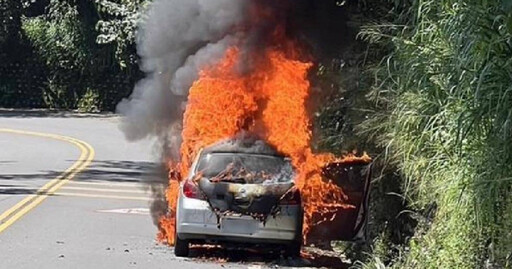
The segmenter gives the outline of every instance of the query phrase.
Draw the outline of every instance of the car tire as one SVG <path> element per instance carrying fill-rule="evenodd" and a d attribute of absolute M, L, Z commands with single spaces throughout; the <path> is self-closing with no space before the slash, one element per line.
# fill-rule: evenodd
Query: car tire
<path fill-rule="evenodd" d="M 285 256 L 296 258 L 294 257 L 299 257 L 301 253 L 302 243 L 301 241 L 297 241 L 286 246 L 285 251 Z"/>
<path fill-rule="evenodd" d="M 175 256 L 180 257 L 188 257 L 189 253 L 189 242 L 186 240 L 184 240 L 180 239 L 176 234 L 176 237 L 174 249 Z"/>

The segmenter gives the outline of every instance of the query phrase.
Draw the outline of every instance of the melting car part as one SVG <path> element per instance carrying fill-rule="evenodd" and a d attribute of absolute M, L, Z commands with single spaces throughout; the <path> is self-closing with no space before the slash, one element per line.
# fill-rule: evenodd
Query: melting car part
<path fill-rule="evenodd" d="M 248 215 L 257 214 L 267 215 L 271 214 L 275 206 L 279 204 L 283 196 L 294 186 L 294 182 L 273 184 L 246 184 L 222 182 L 212 182 L 208 179 L 203 177 L 198 182 L 200 188 L 204 193 L 213 209 L 220 212 L 229 211 L 237 212 Z"/>
<path fill-rule="evenodd" d="M 268 216 L 279 214 L 279 205 L 288 204 L 297 204 L 300 199 L 292 199 L 285 195 L 293 189 L 295 173 L 290 160 L 278 154 L 274 149 L 264 142 L 253 141 L 248 143 L 243 140 L 227 140 L 203 150 L 198 159 L 198 163 L 194 172 L 196 176 L 194 180 L 219 219 L 224 216 L 241 214 L 248 215 L 265 222 Z"/>

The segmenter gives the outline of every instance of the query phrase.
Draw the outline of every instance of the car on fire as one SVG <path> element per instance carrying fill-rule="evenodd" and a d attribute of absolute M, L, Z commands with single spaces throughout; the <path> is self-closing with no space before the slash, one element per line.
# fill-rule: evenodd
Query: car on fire
<path fill-rule="evenodd" d="M 246 246 L 261 245 L 271 245 L 280 246 L 287 256 L 299 256 L 302 244 L 302 231 L 303 211 L 300 192 L 294 187 L 295 172 L 289 159 L 279 154 L 271 147 L 263 141 L 226 140 L 200 150 L 191 166 L 187 177 L 181 182 L 176 214 L 175 255 L 182 257 L 188 256 L 190 244 L 230 244 Z M 311 232 L 312 238 L 353 241 L 358 240 L 365 240 L 368 209 L 370 175 L 368 166 L 356 164 L 343 165 L 338 163 L 326 167 L 325 175 L 344 188 L 355 207 L 339 212 L 332 222 L 319 225 Z"/>
<path fill-rule="evenodd" d="M 294 172 L 290 160 L 276 153 L 266 145 L 262 144 L 256 146 L 246 147 L 229 143 L 222 143 L 201 151 L 192 165 L 188 176 L 181 184 L 177 207 L 175 251 L 176 256 L 188 256 L 190 243 L 241 244 L 268 244 L 284 246 L 287 254 L 293 256 L 299 255 L 302 243 L 302 210 L 299 192 L 294 189 Z"/>

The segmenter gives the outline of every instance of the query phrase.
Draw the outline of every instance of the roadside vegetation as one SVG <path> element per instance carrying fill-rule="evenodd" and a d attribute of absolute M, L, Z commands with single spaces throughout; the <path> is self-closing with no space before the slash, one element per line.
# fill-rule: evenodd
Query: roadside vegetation
<path fill-rule="evenodd" d="M 0 0 L 0 16 L 2 25 L 0 29 L 0 106 L 7 107 L 67 109 L 77 109 L 84 112 L 112 111 L 121 99 L 129 96 L 135 83 L 142 75 L 138 68 L 135 47 L 135 36 L 137 24 L 147 1 L 137 0 L 112 1 L 108 0 L 81 1 L 71 0 L 46 0 L 22 1 Z"/>
<path fill-rule="evenodd" d="M 388 257 L 374 253 L 374 262 L 367 263 L 365 267 L 379 267 L 384 264 L 400 268 L 508 268 L 512 266 L 512 81 L 512 21 L 511 4 L 507 1 L 467 1 L 445 0 L 441 1 L 393 1 L 393 16 L 387 16 L 390 20 L 366 24 L 359 36 L 389 52 L 370 72 L 374 77 L 374 84 L 368 96 L 374 107 L 367 120 L 358 127 L 360 131 L 378 144 L 387 165 L 395 167 L 401 178 L 401 194 L 411 210 L 402 212 L 412 216 L 416 222 L 414 234 L 406 244 L 399 246 L 392 263 Z"/>
<path fill-rule="evenodd" d="M 316 148 L 341 153 L 355 149 L 366 150 L 375 158 L 375 177 L 372 191 L 369 242 L 362 244 L 339 244 L 358 268 L 512 268 L 512 0 L 362 0 L 357 1 L 332 1 L 332 8 L 346 8 L 353 41 L 343 46 L 344 52 L 340 57 L 323 59 L 315 70 L 314 85 L 326 93 L 315 119 Z M 77 109 L 84 112 L 112 110 L 121 99 L 128 96 L 141 76 L 138 66 L 135 45 L 137 26 L 150 0 L 47 0 L 25 1 L 0 0 L 0 107 Z"/>
<path fill-rule="evenodd" d="M 336 85 L 337 89 L 333 96 L 327 97 L 317 118 L 318 147 L 332 151 L 350 151 L 355 148 L 367 150 L 375 159 L 375 177 L 372 191 L 369 242 L 362 244 L 338 244 L 354 262 L 356 268 L 512 268 L 512 49 L 512 2 L 506 1 L 415 1 L 362 1 L 351 10 L 350 24 L 358 30 L 357 39 L 344 56 L 343 69 L 320 67 L 320 85 Z"/>

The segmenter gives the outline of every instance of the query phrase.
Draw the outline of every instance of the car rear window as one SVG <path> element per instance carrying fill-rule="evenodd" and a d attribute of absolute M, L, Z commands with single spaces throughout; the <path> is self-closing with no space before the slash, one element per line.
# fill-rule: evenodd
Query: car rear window
<path fill-rule="evenodd" d="M 201 173 L 203 177 L 212 178 L 217 178 L 221 180 L 226 179 L 227 181 L 235 179 L 240 179 L 245 182 L 249 183 L 279 183 L 293 181 L 293 169 L 288 159 L 282 157 L 265 155 L 240 153 L 208 153 L 201 157 L 197 166 L 196 172 Z"/>

